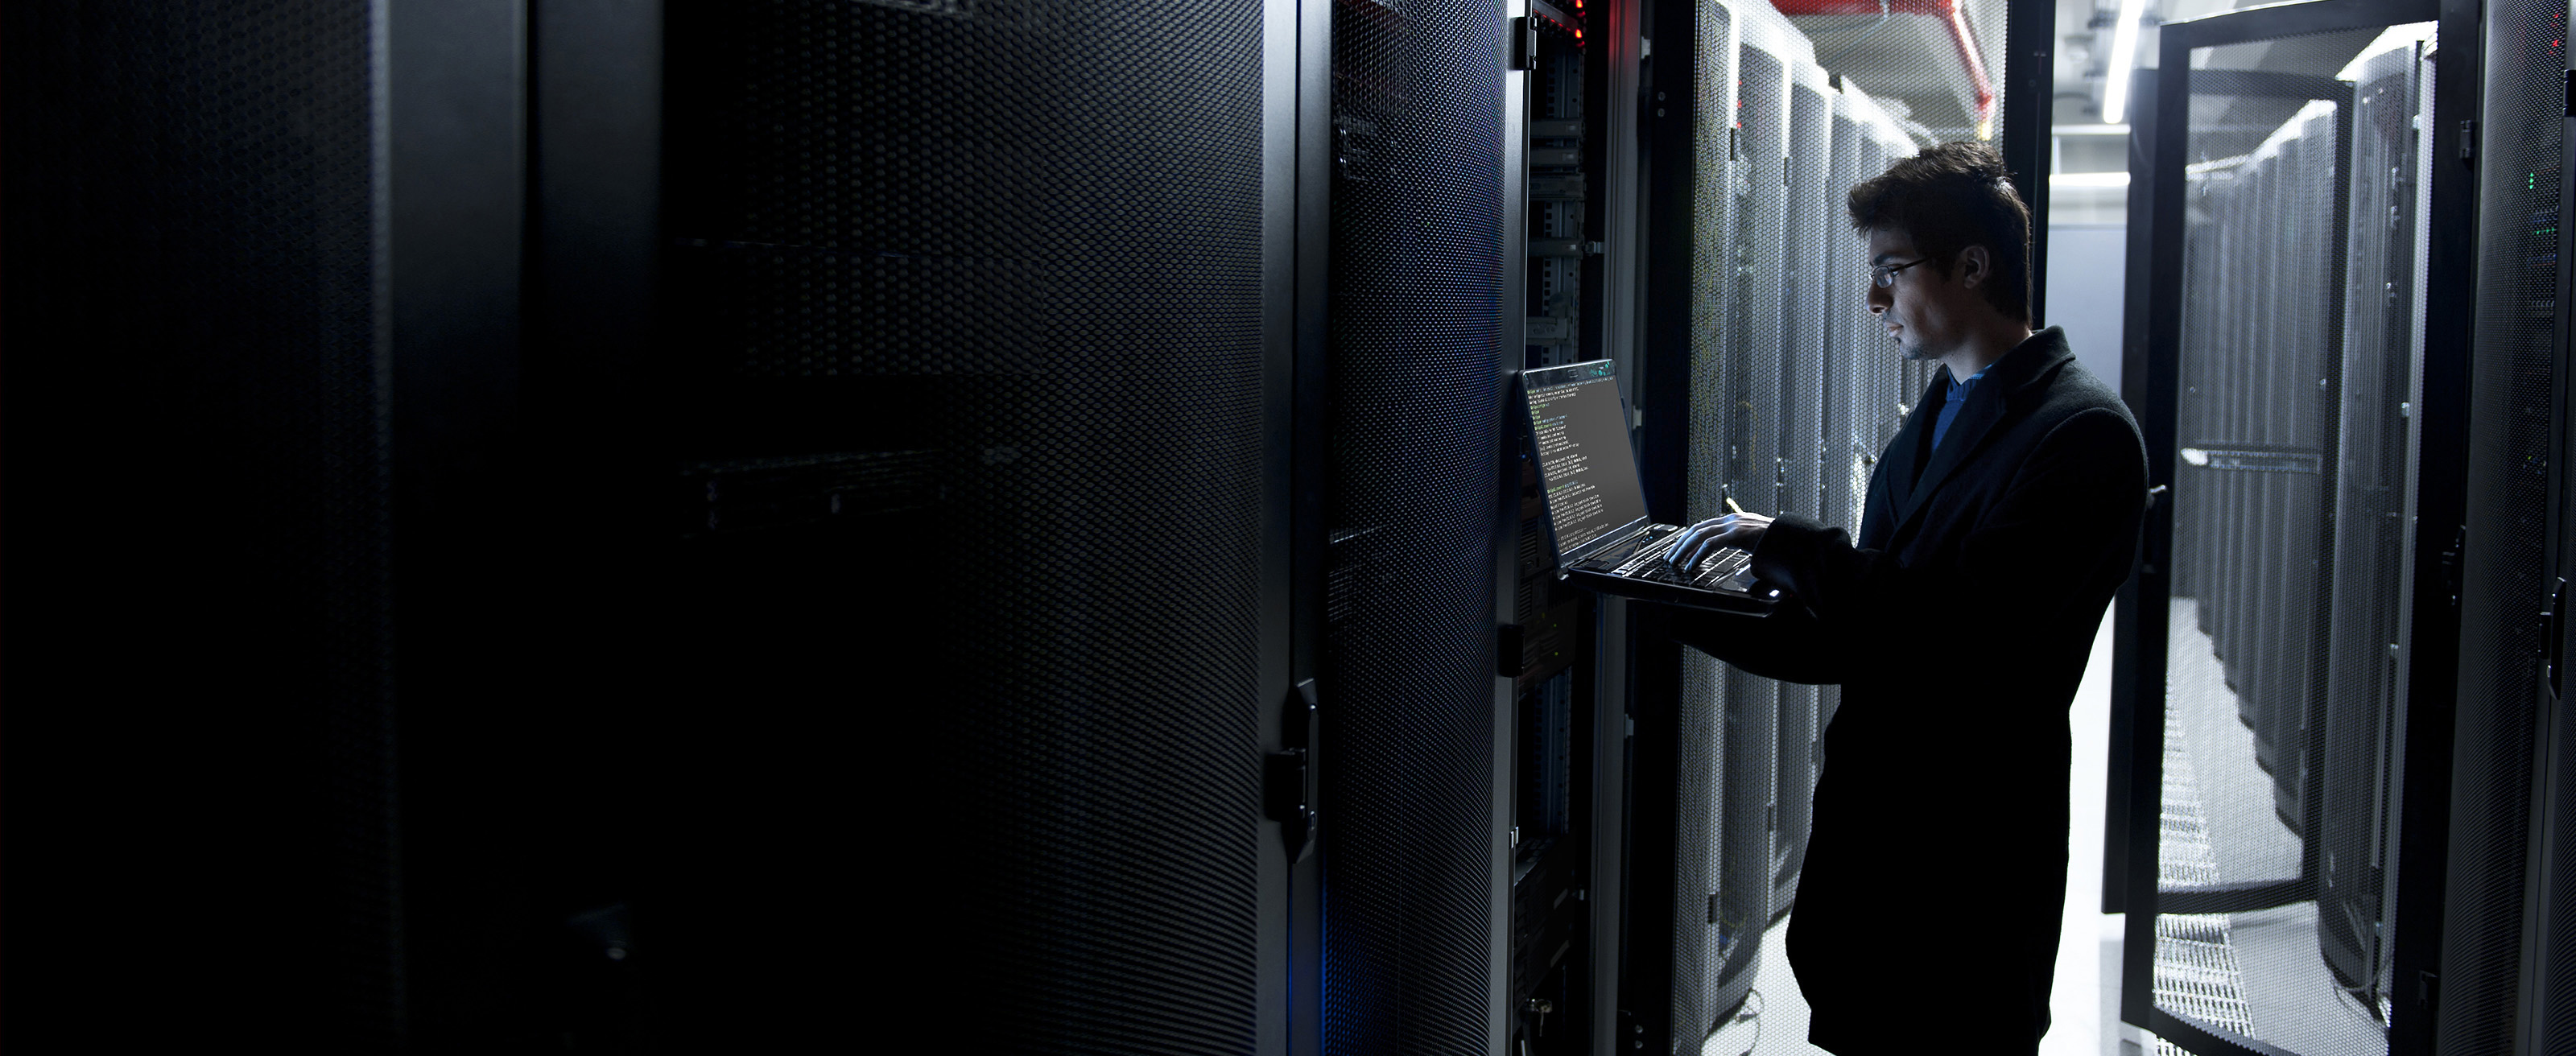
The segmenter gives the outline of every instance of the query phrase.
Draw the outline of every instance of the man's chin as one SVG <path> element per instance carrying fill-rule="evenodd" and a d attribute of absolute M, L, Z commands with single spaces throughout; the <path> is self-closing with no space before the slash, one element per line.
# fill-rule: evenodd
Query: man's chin
<path fill-rule="evenodd" d="M 1924 361 L 1936 358 L 1927 354 L 1920 342 L 1900 342 L 1899 349 L 1901 358 L 1910 361 Z"/>

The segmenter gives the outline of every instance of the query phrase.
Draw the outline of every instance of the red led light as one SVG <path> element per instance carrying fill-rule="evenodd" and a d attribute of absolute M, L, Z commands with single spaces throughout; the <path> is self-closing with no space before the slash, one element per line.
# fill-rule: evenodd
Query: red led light
<path fill-rule="evenodd" d="M 1576 39 L 1581 40 L 1583 35 L 1582 30 L 1578 28 L 1574 30 L 1574 35 Z"/>

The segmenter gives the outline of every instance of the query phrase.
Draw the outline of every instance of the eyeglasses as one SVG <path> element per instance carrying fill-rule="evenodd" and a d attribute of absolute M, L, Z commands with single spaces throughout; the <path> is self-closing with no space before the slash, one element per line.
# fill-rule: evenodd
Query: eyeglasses
<path fill-rule="evenodd" d="M 1874 286 L 1882 289 L 1892 287 L 1896 273 L 1926 262 L 1932 259 L 1927 257 L 1910 262 L 1894 265 L 1871 265 L 1870 270 Z"/>

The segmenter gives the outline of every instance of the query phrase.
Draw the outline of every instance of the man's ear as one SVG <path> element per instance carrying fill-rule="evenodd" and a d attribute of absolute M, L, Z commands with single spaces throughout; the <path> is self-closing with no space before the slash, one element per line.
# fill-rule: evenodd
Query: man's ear
<path fill-rule="evenodd" d="M 1960 251 L 1958 259 L 1962 284 L 1964 288 L 1974 288 L 1978 283 L 1991 275 L 1992 263 L 1986 247 L 1972 244 Z"/>

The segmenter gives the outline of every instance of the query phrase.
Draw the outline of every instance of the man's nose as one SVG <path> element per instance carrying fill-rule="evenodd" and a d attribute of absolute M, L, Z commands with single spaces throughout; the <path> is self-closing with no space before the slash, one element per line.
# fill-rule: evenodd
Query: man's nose
<path fill-rule="evenodd" d="M 1873 283 L 1868 289 L 1865 295 L 1865 302 L 1869 311 L 1874 315 L 1879 315 L 1892 306 L 1892 298 L 1888 290 L 1878 287 Z"/>

